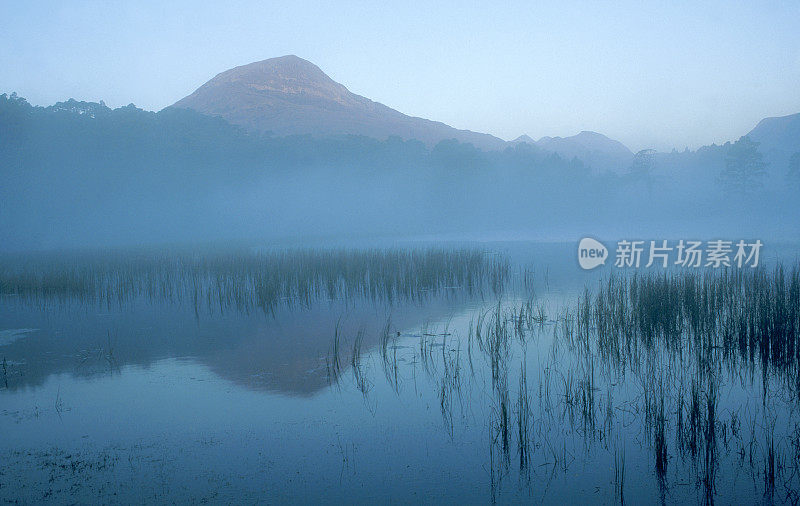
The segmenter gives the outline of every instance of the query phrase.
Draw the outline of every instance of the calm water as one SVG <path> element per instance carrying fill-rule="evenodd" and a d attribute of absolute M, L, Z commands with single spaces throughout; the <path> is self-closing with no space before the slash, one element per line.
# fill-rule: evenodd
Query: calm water
<path fill-rule="evenodd" d="M 0 499 L 28 503 L 99 502 L 487 502 L 721 502 L 797 502 L 800 458 L 800 420 L 796 387 L 781 374 L 749 362 L 711 361 L 712 380 L 688 354 L 654 345 L 630 354 L 637 359 L 624 364 L 607 359 L 596 348 L 584 349 L 570 337 L 563 316 L 573 309 L 585 285 L 595 287 L 603 272 L 586 273 L 578 269 L 573 244 L 488 244 L 480 247 L 510 260 L 510 277 L 503 291 L 439 287 L 409 301 L 360 298 L 314 300 L 311 304 L 281 305 L 272 312 L 243 311 L 137 297 L 117 304 L 5 296 L 0 304 L 0 356 L 5 362 L 0 399 Z M 508 324 L 526 304 L 530 311 L 517 334 Z M 693 415 L 690 407 L 693 387 L 702 409 Z M 790 260 L 793 247 L 779 253 Z"/>

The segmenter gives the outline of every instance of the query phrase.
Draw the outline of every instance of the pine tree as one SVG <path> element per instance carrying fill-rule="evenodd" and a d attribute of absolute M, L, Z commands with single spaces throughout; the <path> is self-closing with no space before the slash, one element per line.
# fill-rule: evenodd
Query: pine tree
<path fill-rule="evenodd" d="M 766 174 L 767 164 L 762 160 L 762 155 L 758 150 L 759 143 L 752 141 L 748 136 L 744 136 L 730 146 L 725 160 L 726 166 L 719 176 L 727 194 L 731 196 L 746 196 L 753 193 L 757 189 L 763 186 L 762 180 Z"/>

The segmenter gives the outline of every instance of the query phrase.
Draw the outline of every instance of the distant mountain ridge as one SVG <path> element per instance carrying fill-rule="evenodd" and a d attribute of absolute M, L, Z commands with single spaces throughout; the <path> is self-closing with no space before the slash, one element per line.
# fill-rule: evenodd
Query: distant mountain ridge
<path fill-rule="evenodd" d="M 568 137 L 543 137 L 536 141 L 524 134 L 511 142 L 516 143 L 522 142 L 532 144 L 546 151 L 553 152 L 566 159 L 578 158 L 597 171 L 609 170 L 618 172 L 627 168 L 633 159 L 633 152 L 620 142 L 598 133 L 589 131 L 583 131 L 576 135 Z"/>
<path fill-rule="evenodd" d="M 792 154 L 800 152 L 800 113 L 779 117 L 773 117 L 762 119 L 747 135 L 750 139 L 759 143 L 759 149 L 768 161 L 782 170 Z"/>
<path fill-rule="evenodd" d="M 254 132 L 269 133 L 277 136 L 298 135 L 326 136 L 359 135 L 380 139 L 396 136 L 406 140 L 415 139 L 421 141 L 430 148 L 443 140 L 454 139 L 462 143 L 469 143 L 483 150 L 501 150 L 510 145 L 526 143 L 569 160 L 577 158 L 596 172 L 624 172 L 631 164 L 634 154 L 622 143 L 596 132 L 584 131 L 569 137 L 543 137 L 536 141 L 525 134 L 510 142 L 488 134 L 453 128 L 443 123 L 406 115 L 382 104 L 353 93 L 332 79 L 313 63 L 292 54 L 232 68 L 217 75 L 186 97 L 175 103 L 172 107 L 189 109 L 208 115 L 220 117 L 228 122 Z M 762 120 L 748 135 L 760 144 L 766 159 L 776 165 L 783 165 L 794 152 L 800 151 L 800 113 L 793 115 Z"/>
<path fill-rule="evenodd" d="M 630 235 L 631 227 L 646 227 L 665 216 L 685 234 L 684 225 L 719 216 L 716 226 L 741 234 L 742 226 L 750 227 L 747 236 L 798 234 L 800 207 L 795 186 L 787 181 L 790 166 L 769 160 L 763 186 L 754 188 L 752 198 L 732 200 L 719 176 L 736 153 L 732 142 L 654 156 L 654 192 L 626 173 L 602 174 L 531 144 L 510 145 L 505 149 L 488 153 L 457 141 L 442 141 L 430 150 L 419 142 L 382 141 L 370 136 L 288 137 L 254 135 L 220 117 L 171 106 L 155 113 L 131 105 L 111 109 L 100 103 L 69 100 L 47 107 L 33 106 L 19 96 L 0 94 L 0 239 L 0 251 L 79 247 L 88 240 L 107 246 L 146 242 L 233 240 L 259 236 L 270 240 L 350 234 L 371 237 L 375 234 L 404 234 L 533 230 L 540 234 L 584 234 L 591 220 L 620 227 L 603 235 Z M 771 151 L 770 144 L 791 151 L 796 145 L 793 117 L 766 121 L 752 133 Z M 582 134 L 579 139 L 606 141 L 593 134 Z"/>
<path fill-rule="evenodd" d="M 268 132 L 278 136 L 310 134 L 314 136 L 359 135 L 382 139 L 392 136 L 419 140 L 431 147 L 443 140 L 454 139 L 485 150 L 499 150 L 515 143 L 525 142 L 568 159 L 577 157 L 597 171 L 608 170 L 620 171 L 627 167 L 634 155 L 624 145 L 603 135 L 585 131 L 571 137 L 544 137 L 537 142 L 524 135 L 510 143 L 488 134 L 456 129 L 443 123 L 406 115 L 382 104 L 352 93 L 344 86 L 334 81 L 314 64 L 296 56 L 290 55 L 265 60 L 233 68 L 219 74 L 186 97 L 175 103 L 173 107 L 191 109 L 204 114 L 221 117 L 230 123 L 257 132 Z"/>
<path fill-rule="evenodd" d="M 175 103 L 173 107 L 192 109 L 205 114 L 219 116 L 231 123 L 253 131 L 268 132 L 281 136 L 297 134 L 308 134 L 320 136 L 353 134 L 383 139 L 392 136 L 419 140 L 430 146 L 446 139 L 454 139 L 484 149 L 501 149 L 507 144 L 503 140 L 488 134 L 456 129 L 442 123 L 405 115 L 386 106 L 350 92 L 346 87 L 334 81 L 315 65 L 294 55 L 265 60 L 233 68 L 219 74 L 188 96 Z"/>

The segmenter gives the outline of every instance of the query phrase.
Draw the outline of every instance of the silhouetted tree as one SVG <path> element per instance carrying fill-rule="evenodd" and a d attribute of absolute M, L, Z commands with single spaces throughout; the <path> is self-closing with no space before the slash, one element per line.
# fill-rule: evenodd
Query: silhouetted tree
<path fill-rule="evenodd" d="M 767 163 L 763 162 L 762 155 L 758 150 L 759 143 L 751 140 L 748 136 L 743 136 L 729 147 L 725 161 L 726 165 L 720 175 L 720 179 L 724 187 L 725 192 L 730 196 L 746 196 L 763 185 L 762 180 L 766 174 Z"/>

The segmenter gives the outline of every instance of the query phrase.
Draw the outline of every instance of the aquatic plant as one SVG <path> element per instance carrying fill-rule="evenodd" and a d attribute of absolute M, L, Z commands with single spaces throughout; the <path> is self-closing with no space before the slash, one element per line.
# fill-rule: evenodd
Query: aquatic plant
<path fill-rule="evenodd" d="M 422 302 L 432 293 L 457 290 L 470 294 L 502 289 L 509 270 L 507 260 L 477 250 L 461 249 L 412 248 L 352 250 L 325 249 L 251 250 L 147 250 L 10 255 L 0 256 L 0 294 L 39 304 L 74 301 L 88 303 L 121 304 L 139 298 L 156 301 L 187 302 L 199 309 L 222 312 L 233 309 L 248 312 L 258 309 L 271 314 L 280 305 L 307 306 L 318 300 L 356 300 Z"/>

